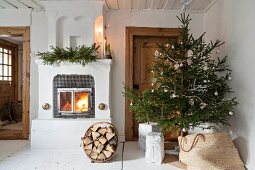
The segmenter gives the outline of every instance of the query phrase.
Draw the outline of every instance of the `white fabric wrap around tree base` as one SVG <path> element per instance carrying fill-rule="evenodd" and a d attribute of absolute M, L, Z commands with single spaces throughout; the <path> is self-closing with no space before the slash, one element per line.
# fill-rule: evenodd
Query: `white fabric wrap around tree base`
<path fill-rule="evenodd" d="M 202 134 L 196 134 L 188 135 L 185 137 L 180 137 L 178 138 L 180 149 L 179 157 L 180 161 L 187 164 L 187 170 L 244 170 L 244 166 L 241 160 L 238 152 L 231 139 L 230 138 L 228 133 L 207 133 Z"/>
<path fill-rule="evenodd" d="M 164 148 L 164 138 L 162 134 L 163 133 L 157 132 L 151 132 L 147 135 L 146 140 L 146 146 L 145 157 L 147 162 L 149 162 L 161 164 L 161 163 L 163 160 L 165 155 Z"/>
<path fill-rule="evenodd" d="M 140 123 L 139 126 L 139 134 L 138 145 L 139 149 L 145 151 L 146 145 L 146 136 L 149 134 L 147 133 L 154 132 L 160 132 L 159 127 L 156 123 Z"/>

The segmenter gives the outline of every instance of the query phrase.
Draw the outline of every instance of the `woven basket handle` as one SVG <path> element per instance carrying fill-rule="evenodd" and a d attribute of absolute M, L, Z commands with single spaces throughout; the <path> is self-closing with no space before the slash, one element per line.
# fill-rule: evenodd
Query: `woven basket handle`
<path fill-rule="evenodd" d="M 187 137 L 182 137 L 180 141 L 180 147 L 183 152 L 189 152 L 195 147 L 198 142 L 198 141 L 200 137 L 203 141 L 204 142 L 205 142 L 205 138 L 206 139 L 204 135 L 202 134 L 197 134 L 194 138 L 192 144 L 190 148 L 186 150 L 185 148 L 184 150 L 184 144 L 187 144 Z"/>

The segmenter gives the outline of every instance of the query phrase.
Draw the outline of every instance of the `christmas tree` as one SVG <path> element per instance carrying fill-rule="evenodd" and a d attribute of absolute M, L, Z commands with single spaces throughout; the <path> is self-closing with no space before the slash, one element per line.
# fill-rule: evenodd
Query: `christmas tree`
<path fill-rule="evenodd" d="M 167 44 L 158 45 L 158 50 L 155 51 L 154 65 L 151 71 L 153 75 L 151 88 L 141 92 L 131 88 L 125 87 L 125 96 L 130 99 L 130 110 L 136 114 L 136 118 L 138 122 L 157 122 L 163 131 L 170 130 L 174 128 L 179 128 L 184 132 L 191 128 L 199 126 L 205 123 L 210 123 L 218 125 L 228 125 L 228 119 L 233 113 L 233 108 L 238 104 L 235 98 L 225 99 L 226 95 L 233 92 L 227 82 L 231 80 L 230 75 L 231 71 L 226 63 L 227 57 L 214 59 L 211 56 L 213 51 L 224 43 L 219 40 L 215 42 L 206 43 L 204 39 L 205 33 L 196 39 L 190 32 L 189 25 L 191 18 L 182 13 L 181 17 L 177 17 L 182 24 L 180 28 L 180 34 L 177 43 L 169 40 Z"/>

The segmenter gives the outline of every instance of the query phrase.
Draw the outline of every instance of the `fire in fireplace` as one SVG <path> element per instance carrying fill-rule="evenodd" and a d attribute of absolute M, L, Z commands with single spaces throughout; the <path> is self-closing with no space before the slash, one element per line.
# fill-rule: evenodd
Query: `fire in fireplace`
<path fill-rule="evenodd" d="M 58 88 L 58 109 L 57 109 L 59 114 L 63 115 L 78 114 L 82 114 L 82 115 L 86 114 L 90 114 L 91 112 L 92 107 L 91 102 L 92 98 L 91 93 L 92 95 L 92 88 Z"/>

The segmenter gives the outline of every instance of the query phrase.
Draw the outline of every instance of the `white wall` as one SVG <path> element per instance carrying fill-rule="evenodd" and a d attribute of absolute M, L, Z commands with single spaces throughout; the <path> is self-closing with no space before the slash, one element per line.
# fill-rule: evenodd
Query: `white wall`
<path fill-rule="evenodd" d="M 47 19 L 43 12 L 38 12 L 30 10 L 21 10 L 1 9 L 0 12 L 0 26 L 30 26 L 30 36 L 31 52 L 36 54 L 39 50 L 43 50 L 47 49 L 47 35 L 47 23 Z M 30 89 L 30 120 L 36 118 L 37 116 L 38 101 L 37 96 L 38 94 L 37 89 L 38 85 L 37 74 L 37 68 L 35 64 L 34 63 L 34 58 L 31 58 Z"/>
<path fill-rule="evenodd" d="M 254 89 L 255 80 L 254 76 L 255 70 L 254 66 L 255 60 L 254 54 L 255 26 L 255 0 L 249 0 L 243 1 L 237 0 L 219 0 L 210 8 L 205 15 L 205 29 L 207 33 L 207 40 L 213 39 L 214 40 L 218 38 L 226 42 L 226 43 L 221 49 L 220 55 L 228 55 L 229 59 L 228 61 L 231 66 L 233 79 L 231 85 L 240 104 L 235 110 L 235 114 L 230 121 L 230 131 L 235 143 L 238 148 L 242 159 L 249 170 L 254 170 L 255 164 L 255 122 L 254 118 L 255 106 L 255 87 Z"/>
<path fill-rule="evenodd" d="M 111 109 L 113 116 L 113 120 L 117 127 L 119 131 L 120 135 L 124 136 L 125 132 L 125 113 L 124 109 L 125 107 L 124 98 L 122 93 L 123 89 L 123 82 L 125 82 L 125 26 L 148 27 L 176 28 L 180 25 L 176 16 L 180 14 L 179 12 L 167 12 L 154 10 L 144 11 L 139 11 L 117 10 L 109 10 L 106 16 L 106 25 L 110 26 L 106 29 L 107 40 L 111 45 L 113 55 L 112 78 L 112 100 Z M 191 14 L 192 21 L 191 26 L 191 30 L 193 30 L 195 37 L 204 32 L 203 31 L 203 14 L 198 13 Z"/>

